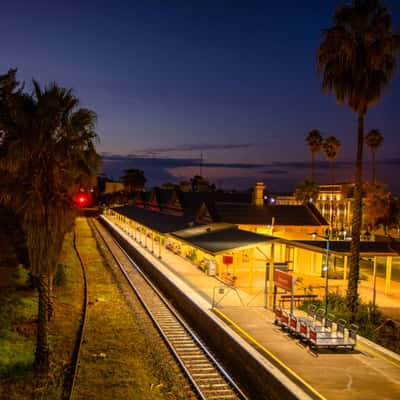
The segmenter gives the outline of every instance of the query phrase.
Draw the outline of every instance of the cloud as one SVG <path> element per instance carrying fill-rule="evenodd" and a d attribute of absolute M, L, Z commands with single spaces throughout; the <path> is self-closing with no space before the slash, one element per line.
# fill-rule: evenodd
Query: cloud
<path fill-rule="evenodd" d="M 234 188 L 239 189 L 251 187 L 257 181 L 264 181 L 270 191 L 292 191 L 296 184 L 310 173 L 310 162 L 295 161 L 293 162 L 279 162 L 252 164 L 248 163 L 232 163 L 202 162 L 203 175 L 216 184 L 222 184 L 222 187 L 230 189 Z M 118 180 L 126 168 L 136 168 L 144 170 L 148 187 L 158 186 L 167 181 L 175 183 L 199 173 L 200 163 L 198 158 L 188 157 L 149 157 L 135 154 L 123 155 L 108 153 L 103 153 L 103 173 Z M 391 178 L 393 166 L 400 166 L 400 158 L 390 158 L 378 161 L 381 167 L 377 169 L 379 179 L 390 184 L 391 191 L 400 192 L 400 187 L 398 181 Z M 336 181 L 349 181 L 353 179 L 354 162 L 345 161 L 335 162 L 335 175 Z M 330 182 L 329 163 L 325 161 L 316 162 L 315 172 L 319 182 Z M 366 169 L 366 179 L 369 173 L 370 165 Z"/>
<path fill-rule="evenodd" d="M 290 172 L 288 170 L 278 169 L 273 170 L 273 169 L 271 170 L 267 170 L 261 171 L 265 174 L 270 175 L 286 175 Z"/>
<path fill-rule="evenodd" d="M 290 162 L 275 162 L 271 164 L 274 166 L 290 169 L 296 169 L 294 170 L 302 169 L 306 169 L 310 170 L 312 164 L 308 161 L 292 161 L 294 162 L 288 161 Z M 330 169 L 330 162 L 326 161 L 318 161 L 314 163 L 315 170 L 326 170 Z M 349 161 L 334 161 L 334 169 L 346 168 L 355 164 Z"/>
<path fill-rule="evenodd" d="M 249 143 L 229 144 L 223 144 L 201 143 L 196 144 L 186 144 L 174 146 L 166 147 L 153 147 L 141 150 L 138 154 L 144 156 L 144 155 L 149 156 L 149 155 L 154 156 L 158 154 L 162 154 L 174 152 L 185 152 L 222 150 L 243 149 L 249 148 L 254 145 Z"/>

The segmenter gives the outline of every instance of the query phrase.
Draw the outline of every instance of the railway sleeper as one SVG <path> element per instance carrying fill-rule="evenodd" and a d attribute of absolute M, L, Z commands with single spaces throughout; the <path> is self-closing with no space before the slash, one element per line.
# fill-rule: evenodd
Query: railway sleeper
<path fill-rule="evenodd" d="M 225 395 L 219 395 L 217 394 L 213 396 L 212 394 L 211 394 L 206 397 L 210 400 L 216 399 L 221 400 L 237 399 L 238 398 L 235 394 Z"/>
<path fill-rule="evenodd" d="M 207 395 L 207 398 L 213 398 L 212 396 L 216 396 L 215 398 L 231 398 L 232 395 L 235 399 L 236 397 L 236 396 L 233 391 L 230 388 L 224 391 L 214 390 L 207 391 L 205 390 L 202 390 L 203 394 Z"/>
<path fill-rule="evenodd" d="M 169 340 L 173 343 L 175 347 L 183 348 L 194 347 L 198 347 L 192 342 L 194 341 L 188 340 L 177 339 L 170 338 Z"/>

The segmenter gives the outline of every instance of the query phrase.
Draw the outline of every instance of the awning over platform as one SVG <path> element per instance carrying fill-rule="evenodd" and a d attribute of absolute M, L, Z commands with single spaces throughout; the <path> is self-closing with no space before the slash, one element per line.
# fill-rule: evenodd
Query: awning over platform
<path fill-rule="evenodd" d="M 119 207 L 113 208 L 114 211 L 150 229 L 164 234 L 182 230 L 195 226 L 194 218 L 191 216 L 179 216 L 164 214 L 157 212 L 134 206 L 123 206 Z"/>
<path fill-rule="evenodd" d="M 209 253 L 216 254 L 232 250 L 255 246 L 259 244 L 270 242 L 279 239 L 272 236 L 262 235 L 247 231 L 241 230 L 235 227 L 216 230 L 189 236 L 177 233 L 173 234 L 173 236 Z"/>
<path fill-rule="evenodd" d="M 395 248 L 391 247 L 391 242 L 374 242 L 360 241 L 360 256 L 364 257 L 379 256 L 395 256 L 399 255 Z M 327 241 L 315 240 L 308 240 L 306 241 L 291 241 L 290 244 L 310 250 L 322 252 L 325 251 L 327 245 Z M 351 241 L 330 241 L 329 246 L 330 252 L 333 254 L 345 256 L 351 254 Z"/>

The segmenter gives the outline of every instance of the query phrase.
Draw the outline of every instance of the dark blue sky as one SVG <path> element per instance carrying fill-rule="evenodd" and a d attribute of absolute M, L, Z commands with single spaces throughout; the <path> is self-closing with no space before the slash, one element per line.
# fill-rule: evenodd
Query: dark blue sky
<path fill-rule="evenodd" d="M 260 178 L 273 190 L 288 191 L 309 172 L 309 154 L 304 142 L 305 135 L 313 128 L 318 128 L 326 135 L 335 135 L 342 141 L 342 149 L 338 159 L 337 180 L 351 180 L 353 175 L 351 163 L 355 155 L 356 121 L 354 114 L 345 107 L 338 107 L 333 96 L 322 96 L 315 66 L 315 54 L 320 39 L 321 29 L 331 25 L 333 10 L 340 1 L 328 0 L 281 1 L 188 1 L 39 1 L 9 1 L 2 5 L 0 31 L 0 66 L 2 71 L 18 66 L 21 78 L 29 81 L 33 76 L 42 83 L 54 80 L 67 87 L 73 87 L 85 106 L 98 112 L 99 151 L 127 157 L 107 157 L 104 165 L 107 172 L 117 178 L 126 166 L 143 168 L 151 185 L 166 180 L 178 180 L 199 172 L 196 159 L 203 152 L 204 162 L 203 174 L 224 187 L 248 187 Z M 387 94 L 379 105 L 371 109 L 366 118 L 366 129 L 379 128 L 385 136 L 385 143 L 378 153 L 378 178 L 389 183 L 393 191 L 400 192 L 400 181 L 395 178 L 400 169 L 400 115 L 400 79 L 398 73 Z M 400 1 L 388 0 L 396 27 L 400 21 Z M 324 163 L 317 178 L 321 181 L 328 180 Z M 371 176 L 367 164 L 366 177 Z"/>

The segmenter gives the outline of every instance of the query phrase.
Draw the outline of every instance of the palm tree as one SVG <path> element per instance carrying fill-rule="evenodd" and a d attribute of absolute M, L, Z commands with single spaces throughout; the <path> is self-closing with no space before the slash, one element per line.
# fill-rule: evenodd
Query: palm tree
<path fill-rule="evenodd" d="M 321 148 L 323 141 L 322 135 L 321 134 L 319 130 L 314 129 L 309 132 L 305 140 L 306 140 L 307 144 L 308 144 L 311 155 L 311 180 L 314 181 L 315 163 L 315 154 L 319 152 Z"/>
<path fill-rule="evenodd" d="M 347 103 L 350 108 L 356 113 L 358 121 L 357 146 L 355 169 L 354 205 L 353 214 L 350 268 L 347 295 L 348 305 L 354 316 L 358 302 L 359 259 L 360 235 L 362 216 L 362 174 L 364 127 L 364 118 L 369 107 L 381 99 L 383 89 L 388 86 L 396 68 L 396 57 L 400 47 L 400 36 L 393 33 L 392 20 L 388 11 L 379 0 L 354 0 L 349 4 L 341 5 L 335 10 L 333 27 L 324 30 L 321 44 L 317 52 L 317 61 L 318 69 L 322 76 L 322 87 L 324 91 L 334 93 L 339 104 Z"/>
<path fill-rule="evenodd" d="M 372 182 L 375 183 L 375 176 L 376 168 L 375 155 L 376 151 L 382 144 L 384 140 L 384 138 L 380 131 L 376 129 L 371 129 L 365 137 L 365 143 L 368 147 L 370 149 L 372 156 Z"/>
<path fill-rule="evenodd" d="M 94 144 L 96 137 L 94 127 L 96 116 L 92 111 L 85 109 L 76 109 L 80 101 L 70 91 L 60 87 L 54 83 L 43 89 L 34 80 L 32 93 L 26 93 L 16 80 L 16 70 L 10 70 L 8 74 L 0 76 L 0 179 L 1 183 L 0 200 L 12 208 L 21 219 L 27 243 L 31 273 L 35 277 L 39 295 L 38 312 L 37 339 L 35 357 L 35 368 L 40 371 L 47 371 L 49 350 L 48 341 L 48 321 L 52 278 L 60 253 L 65 234 L 72 229 L 76 210 L 73 201 L 74 195 L 80 187 L 93 184 L 99 164 L 99 157 L 95 151 Z"/>
<path fill-rule="evenodd" d="M 326 157 L 330 163 L 331 184 L 334 184 L 335 179 L 334 178 L 334 163 L 337 157 L 337 155 L 340 149 L 341 145 L 340 141 L 334 136 L 328 136 L 323 142 L 322 147 Z"/>
<path fill-rule="evenodd" d="M 318 187 L 314 181 L 307 179 L 305 179 L 299 183 L 296 187 L 294 192 L 296 199 L 300 201 L 304 204 L 315 201 L 317 198 L 319 191 Z"/>

